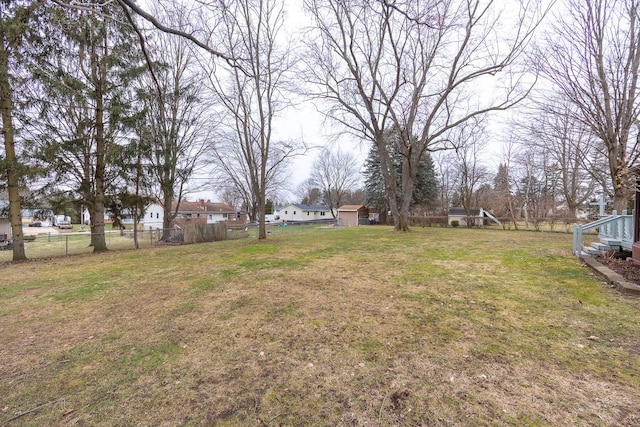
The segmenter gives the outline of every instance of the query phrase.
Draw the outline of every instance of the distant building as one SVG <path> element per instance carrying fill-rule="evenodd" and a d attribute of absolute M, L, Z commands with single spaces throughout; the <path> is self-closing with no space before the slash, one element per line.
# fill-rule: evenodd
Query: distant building
<path fill-rule="evenodd" d="M 176 218 L 177 222 L 184 222 L 184 220 L 193 221 L 202 223 L 213 224 L 226 221 L 236 220 L 237 212 L 234 208 L 224 203 L 214 203 L 201 199 L 195 202 L 181 201 L 178 207 Z M 177 202 L 172 202 L 172 212 L 175 212 Z"/>
<path fill-rule="evenodd" d="M 369 209 L 362 205 L 344 205 L 338 208 L 337 224 L 340 226 L 352 226 L 365 225 L 369 224 Z"/>
<path fill-rule="evenodd" d="M 481 208 L 471 208 L 468 213 L 464 207 L 453 207 L 449 209 L 448 218 L 448 224 L 451 225 L 452 221 L 458 221 L 459 226 L 476 225 L 486 225 L 490 221 L 500 225 L 500 221 L 490 213 Z"/>
<path fill-rule="evenodd" d="M 327 207 L 320 205 L 290 204 L 285 206 L 275 208 L 274 215 L 279 217 L 279 221 L 291 222 L 317 221 L 321 220 L 332 221 L 332 216 L 330 211 Z"/>

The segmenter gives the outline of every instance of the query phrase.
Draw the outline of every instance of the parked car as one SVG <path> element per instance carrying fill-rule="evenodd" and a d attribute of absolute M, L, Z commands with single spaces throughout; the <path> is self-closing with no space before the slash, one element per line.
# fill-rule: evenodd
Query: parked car
<path fill-rule="evenodd" d="M 58 225 L 58 228 L 63 229 L 72 229 L 73 227 L 73 226 L 70 221 L 60 221 Z"/>
<path fill-rule="evenodd" d="M 31 223 L 27 226 L 32 227 L 41 227 L 42 225 L 43 224 L 39 221 L 36 221 Z"/>

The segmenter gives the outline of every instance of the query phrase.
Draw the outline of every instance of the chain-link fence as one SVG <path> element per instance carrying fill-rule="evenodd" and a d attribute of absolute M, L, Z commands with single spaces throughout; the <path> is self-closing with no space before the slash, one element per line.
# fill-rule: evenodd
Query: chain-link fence
<path fill-rule="evenodd" d="M 258 226 L 252 225 L 230 227 L 223 223 L 221 224 L 190 225 L 183 228 L 143 230 L 137 231 L 138 248 L 146 248 L 162 245 L 198 243 L 212 241 L 248 238 L 258 238 Z M 38 233 L 25 235 L 25 254 L 29 259 L 33 259 L 88 254 L 93 252 L 90 232 L 61 232 L 55 231 Z M 130 230 L 111 230 L 105 231 L 106 246 L 110 250 L 130 250 L 135 248 L 134 231 Z M 267 237 L 305 232 L 324 227 L 332 227 L 325 224 L 289 224 L 287 225 L 271 225 L 267 227 Z M 0 245 L 0 262 L 12 261 L 12 246 L 5 241 L 4 245 Z"/>
<path fill-rule="evenodd" d="M 25 255 L 30 259 L 84 254 L 94 252 L 91 243 L 91 233 L 87 232 L 67 233 L 60 233 L 48 232 L 44 233 L 25 235 Z M 107 246 L 110 250 L 124 250 L 136 248 L 132 229 L 122 231 L 105 231 L 105 239 Z M 162 230 L 141 230 L 137 232 L 138 248 L 156 246 L 162 235 Z M 11 261 L 12 257 L 11 245 L 9 244 L 1 248 L 0 253 L 0 261 Z"/>

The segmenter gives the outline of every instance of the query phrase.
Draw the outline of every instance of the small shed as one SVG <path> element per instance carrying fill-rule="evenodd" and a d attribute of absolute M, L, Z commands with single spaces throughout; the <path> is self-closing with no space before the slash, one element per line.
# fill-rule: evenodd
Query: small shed
<path fill-rule="evenodd" d="M 468 213 L 464 207 L 453 207 L 449 209 L 448 218 L 448 224 L 451 225 L 452 221 L 458 221 L 460 226 L 487 225 L 489 220 L 500 225 L 500 221 L 482 208 L 471 208 Z M 469 220 L 471 223 L 467 224 Z"/>
<path fill-rule="evenodd" d="M 368 208 L 362 205 L 344 205 L 339 207 L 337 211 L 337 222 L 339 226 L 350 226 L 365 225 L 369 223 L 369 212 Z"/>

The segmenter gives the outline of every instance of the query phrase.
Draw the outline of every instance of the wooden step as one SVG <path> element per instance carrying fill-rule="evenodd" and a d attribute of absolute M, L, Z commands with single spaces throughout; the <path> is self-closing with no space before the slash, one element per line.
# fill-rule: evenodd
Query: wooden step
<path fill-rule="evenodd" d="M 584 246 L 583 248 L 583 252 L 587 253 L 592 256 L 600 256 L 601 254 L 600 250 L 597 249 L 592 246 Z"/>
<path fill-rule="evenodd" d="M 600 251 L 601 252 L 606 252 L 614 249 L 615 248 L 605 243 L 599 242 L 593 242 L 590 246 Z"/>
<path fill-rule="evenodd" d="M 621 246 L 621 241 L 618 239 L 605 237 L 601 237 L 600 239 L 599 237 L 600 242 L 613 248 L 620 246 Z"/>

